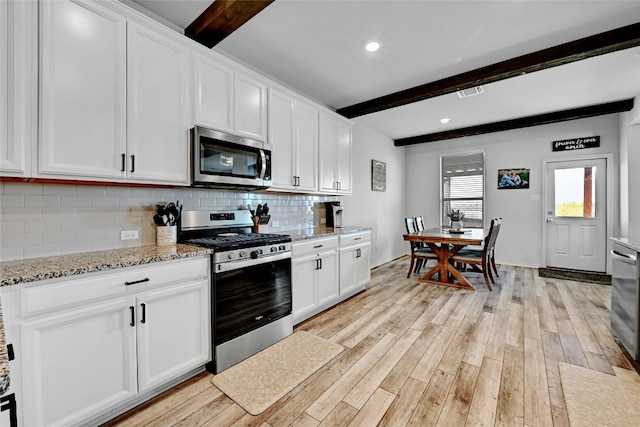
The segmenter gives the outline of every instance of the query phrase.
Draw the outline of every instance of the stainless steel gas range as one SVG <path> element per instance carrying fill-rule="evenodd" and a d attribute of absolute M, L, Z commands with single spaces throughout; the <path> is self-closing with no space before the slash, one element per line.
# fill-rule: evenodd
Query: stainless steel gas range
<path fill-rule="evenodd" d="M 253 225 L 249 210 L 230 211 L 182 211 L 178 240 L 182 243 L 213 248 L 212 263 L 212 326 L 214 354 L 213 361 L 207 365 L 207 370 L 217 374 L 293 333 L 291 277 L 291 239 L 289 235 L 250 233 Z"/>

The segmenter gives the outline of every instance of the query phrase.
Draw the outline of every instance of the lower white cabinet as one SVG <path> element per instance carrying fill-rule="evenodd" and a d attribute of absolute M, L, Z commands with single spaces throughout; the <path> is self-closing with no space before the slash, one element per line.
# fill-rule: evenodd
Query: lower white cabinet
<path fill-rule="evenodd" d="M 292 271 L 293 319 L 294 325 L 320 312 L 333 305 L 338 301 L 339 293 L 338 258 L 338 237 L 332 237 L 313 240 L 292 244 Z"/>
<path fill-rule="evenodd" d="M 120 271 L 80 276 L 72 280 L 26 288 L 21 291 L 21 345 L 16 354 L 21 360 L 23 401 L 22 412 L 24 426 L 74 425 L 87 423 L 115 408 L 160 389 L 163 385 L 203 365 L 211 359 L 210 333 L 208 257 L 162 262 Z"/>
<path fill-rule="evenodd" d="M 365 289 L 370 282 L 371 278 L 370 257 L 371 240 L 369 231 L 360 233 L 340 236 L 340 297 L 343 298 L 350 296 Z"/>

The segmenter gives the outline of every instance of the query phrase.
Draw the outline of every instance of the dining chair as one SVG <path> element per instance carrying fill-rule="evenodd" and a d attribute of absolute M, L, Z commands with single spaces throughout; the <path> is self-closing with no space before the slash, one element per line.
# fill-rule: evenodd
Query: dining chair
<path fill-rule="evenodd" d="M 412 272 L 419 272 L 423 265 L 426 265 L 429 259 L 437 259 L 437 255 L 428 247 L 423 247 L 417 242 L 410 242 L 411 251 L 410 266 L 407 278 L 409 278 Z M 405 225 L 407 233 L 414 233 L 418 231 L 416 224 L 416 219 L 413 217 L 405 217 Z"/>
<path fill-rule="evenodd" d="M 471 255 L 480 256 L 484 248 L 484 241 L 482 246 L 467 246 L 458 252 L 459 255 Z M 495 247 L 491 254 L 491 266 L 494 273 L 496 277 L 500 277 L 498 271 L 495 261 Z M 498 234 L 500 230 L 502 219 L 500 216 L 495 223 L 494 227 L 498 227 L 495 230 L 496 235 L 495 237 L 497 242 Z M 480 271 L 478 268 L 476 271 Z"/>
<path fill-rule="evenodd" d="M 480 270 L 475 269 L 482 272 L 486 283 L 489 290 L 492 291 L 491 283 L 495 283 L 492 273 L 492 268 L 496 271 L 495 262 L 492 262 L 496 240 L 501 224 L 501 218 L 496 218 L 491 220 L 490 230 L 486 238 L 481 252 L 477 255 L 477 251 L 462 250 L 457 253 L 451 259 L 452 262 L 462 265 L 467 265 L 480 266 Z"/>
<path fill-rule="evenodd" d="M 422 216 L 418 216 L 414 218 L 415 224 L 417 231 L 423 231 L 425 227 L 424 226 L 423 218 Z"/>

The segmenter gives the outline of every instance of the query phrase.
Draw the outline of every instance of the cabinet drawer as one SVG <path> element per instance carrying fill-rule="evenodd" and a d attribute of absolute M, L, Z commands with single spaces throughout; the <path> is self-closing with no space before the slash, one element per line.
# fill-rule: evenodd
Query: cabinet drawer
<path fill-rule="evenodd" d="M 306 240 L 302 242 L 297 242 L 292 244 L 292 256 L 295 257 L 318 253 L 328 251 L 334 250 L 338 248 L 338 237 L 330 237 L 328 238 L 317 238 L 319 239 Z"/>
<path fill-rule="evenodd" d="M 371 239 L 371 234 L 368 230 L 367 232 L 357 233 L 340 236 L 340 247 L 344 247 L 370 241 Z"/>
<path fill-rule="evenodd" d="M 41 284 L 26 288 L 21 291 L 21 314 L 23 318 L 73 306 L 82 303 L 100 300 L 124 294 L 128 292 L 194 278 L 208 277 L 208 258 L 194 258 L 194 259 L 160 262 L 138 267 L 96 273 L 84 274 L 65 281 L 48 284 Z"/>

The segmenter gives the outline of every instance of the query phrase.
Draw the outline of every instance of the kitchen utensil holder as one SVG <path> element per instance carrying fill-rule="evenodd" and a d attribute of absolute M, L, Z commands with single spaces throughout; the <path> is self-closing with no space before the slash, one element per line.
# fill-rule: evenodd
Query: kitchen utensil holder
<path fill-rule="evenodd" d="M 157 229 L 156 236 L 156 242 L 157 246 L 161 246 L 170 245 L 176 244 L 177 240 L 177 225 L 171 226 L 157 226 L 156 231 Z"/>

